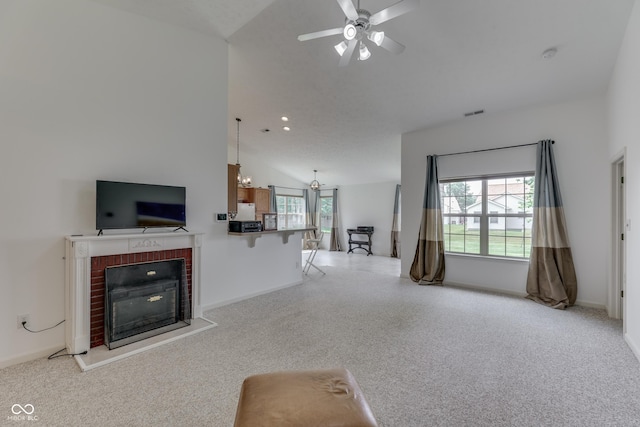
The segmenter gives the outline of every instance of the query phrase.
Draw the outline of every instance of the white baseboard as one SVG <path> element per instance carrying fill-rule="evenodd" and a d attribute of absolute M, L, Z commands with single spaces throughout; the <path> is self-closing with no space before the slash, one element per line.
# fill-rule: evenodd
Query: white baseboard
<path fill-rule="evenodd" d="M 55 347 L 51 347 L 46 349 L 39 350 L 35 352 L 26 353 L 13 357 L 1 360 L 0 361 L 0 369 L 38 359 L 43 357 L 47 357 L 56 352 L 60 350 L 65 348 L 65 344 L 61 342 L 61 344 Z"/>
<path fill-rule="evenodd" d="M 483 286 L 452 282 L 445 281 L 444 284 L 446 286 L 489 292 L 493 293 L 509 295 L 517 297 L 526 297 L 528 293 L 522 292 L 499 289 Z M 606 310 L 606 305 L 582 300 L 576 300 L 575 305 L 591 308 Z"/>
<path fill-rule="evenodd" d="M 470 284 L 455 282 L 444 281 L 443 285 L 446 286 L 474 290 L 513 296 L 518 297 L 525 297 L 527 294 L 523 292 L 512 291 L 508 290 L 498 289 L 485 286 Z"/>
<path fill-rule="evenodd" d="M 631 338 L 628 333 L 625 333 L 624 336 L 625 341 L 631 349 L 634 354 L 640 363 L 640 346 L 637 345 Z"/>
<path fill-rule="evenodd" d="M 303 283 L 303 280 L 292 282 L 292 283 L 261 291 L 230 299 L 221 301 L 210 305 L 202 306 L 202 312 L 204 313 L 209 310 L 220 307 L 225 306 L 237 302 L 252 298 L 258 296 L 266 294 L 283 289 L 299 285 Z"/>

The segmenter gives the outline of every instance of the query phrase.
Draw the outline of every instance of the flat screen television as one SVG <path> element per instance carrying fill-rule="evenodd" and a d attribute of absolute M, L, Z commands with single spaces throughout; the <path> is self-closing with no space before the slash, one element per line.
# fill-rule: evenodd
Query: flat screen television
<path fill-rule="evenodd" d="M 147 184 L 96 180 L 96 230 L 162 227 L 186 227 L 186 187 Z"/>

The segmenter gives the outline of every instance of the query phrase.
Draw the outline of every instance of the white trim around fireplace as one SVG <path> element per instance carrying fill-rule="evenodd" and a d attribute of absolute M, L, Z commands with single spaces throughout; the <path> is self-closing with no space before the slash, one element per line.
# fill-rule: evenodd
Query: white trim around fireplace
<path fill-rule="evenodd" d="M 78 354 L 90 350 L 90 321 L 91 257 L 100 256 L 192 248 L 192 268 L 191 277 L 192 293 L 191 310 L 193 319 L 202 317 L 200 279 L 201 249 L 203 233 L 179 231 L 175 232 L 136 234 L 121 234 L 94 236 L 65 236 L 65 338 L 66 348 L 69 354 Z"/>

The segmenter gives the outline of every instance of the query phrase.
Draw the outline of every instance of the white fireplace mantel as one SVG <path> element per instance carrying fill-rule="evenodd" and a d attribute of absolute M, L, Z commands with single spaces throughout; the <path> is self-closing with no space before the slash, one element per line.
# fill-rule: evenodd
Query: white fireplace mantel
<path fill-rule="evenodd" d="M 124 254 L 191 248 L 192 252 L 192 270 L 191 275 L 192 295 L 191 308 L 192 318 L 202 317 L 200 281 L 201 249 L 203 233 L 178 231 L 174 232 L 100 235 L 101 236 L 75 235 L 65 237 L 65 313 L 66 317 L 65 338 L 67 350 L 70 354 L 77 354 L 90 350 L 90 308 L 91 278 L 91 258 L 97 256 Z"/>

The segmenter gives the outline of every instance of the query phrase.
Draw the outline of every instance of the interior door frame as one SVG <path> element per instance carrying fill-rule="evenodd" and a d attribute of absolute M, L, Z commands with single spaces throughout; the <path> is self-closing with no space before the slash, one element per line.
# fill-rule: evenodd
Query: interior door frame
<path fill-rule="evenodd" d="M 610 317 L 618 319 L 623 319 L 623 329 L 626 334 L 626 322 L 624 322 L 625 302 L 624 296 L 626 277 L 626 237 L 628 229 L 628 222 L 626 212 L 626 184 L 624 183 L 625 169 L 626 147 L 621 152 L 614 156 L 611 163 L 611 186 L 612 191 L 611 206 L 611 254 L 610 283 L 607 301 L 607 310 Z"/>

